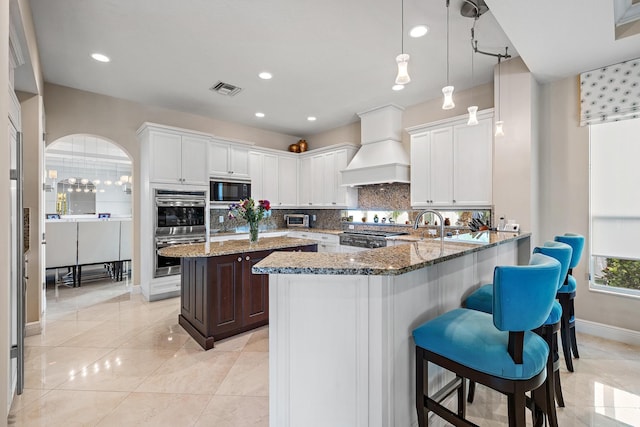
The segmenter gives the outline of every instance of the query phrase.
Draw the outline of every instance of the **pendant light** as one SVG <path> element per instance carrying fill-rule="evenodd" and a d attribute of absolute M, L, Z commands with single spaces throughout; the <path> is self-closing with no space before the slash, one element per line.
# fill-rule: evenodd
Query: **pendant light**
<path fill-rule="evenodd" d="M 497 120 L 495 124 L 495 136 L 498 137 L 504 136 L 503 126 L 503 122 L 501 119 L 501 113 L 500 115 L 501 109 L 501 57 L 498 57 L 498 91 L 497 89 L 498 94 L 497 99 L 498 97 L 498 108 Z"/>
<path fill-rule="evenodd" d="M 396 61 L 398 66 L 398 72 L 395 80 L 395 84 L 399 85 L 403 85 L 407 84 L 411 81 L 410 77 L 408 73 L 408 62 L 410 58 L 409 54 L 404 53 L 404 47 L 403 43 L 404 39 L 404 0 L 401 0 L 401 54 L 396 57 Z"/>
<path fill-rule="evenodd" d="M 442 107 L 442 109 L 446 110 L 454 108 L 455 104 L 453 100 L 453 96 L 454 86 L 449 85 L 449 26 L 450 22 L 449 15 L 449 10 L 450 0 L 446 0 L 447 16 L 447 36 L 446 38 L 447 42 L 446 51 L 446 62 L 447 86 L 443 87 L 442 92 L 444 96 L 444 101 Z"/>

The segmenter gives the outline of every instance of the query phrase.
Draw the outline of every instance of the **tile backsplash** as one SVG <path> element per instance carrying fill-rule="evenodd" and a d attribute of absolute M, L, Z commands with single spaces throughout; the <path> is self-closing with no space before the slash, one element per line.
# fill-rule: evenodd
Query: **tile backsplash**
<path fill-rule="evenodd" d="M 273 209 L 270 216 L 264 219 L 261 223 L 261 227 L 268 229 L 286 228 L 286 224 L 284 218 L 285 215 L 297 213 L 307 214 L 311 216 L 315 215 L 317 219 L 313 223 L 313 228 L 322 229 L 341 229 L 341 210 L 331 209 Z M 217 229 L 222 232 L 233 231 L 238 227 L 242 227 L 246 226 L 246 221 L 238 218 L 234 219 L 228 219 L 228 209 L 211 209 L 210 212 L 211 229 Z M 224 220 L 221 224 L 219 221 L 221 215 Z"/>
<path fill-rule="evenodd" d="M 394 184 L 374 185 L 370 185 L 359 188 L 358 195 L 358 204 L 360 210 L 368 209 L 369 210 L 393 210 L 398 211 L 411 209 L 410 184 L 395 183 Z"/>

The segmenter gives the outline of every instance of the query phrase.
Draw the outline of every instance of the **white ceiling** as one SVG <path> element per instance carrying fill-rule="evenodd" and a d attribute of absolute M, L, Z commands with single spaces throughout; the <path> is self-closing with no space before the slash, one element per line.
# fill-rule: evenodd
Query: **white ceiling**
<path fill-rule="evenodd" d="M 221 119 L 304 137 L 358 120 L 355 113 L 390 102 L 407 107 L 439 96 L 446 81 L 446 0 L 404 0 L 405 31 L 419 22 L 429 26 L 430 34 L 420 39 L 404 38 L 404 51 L 411 55 L 409 70 L 412 81 L 402 92 L 391 91 L 396 72 L 395 57 L 401 50 L 401 0 L 139 0 L 30 0 L 45 81 L 143 103 Z M 533 73 L 543 81 L 551 80 L 640 55 L 638 36 L 613 42 L 613 2 L 601 0 L 535 0 L 486 0 L 492 10 L 481 17 L 475 26 L 480 50 L 519 52 Z M 463 0 L 450 1 L 450 81 L 457 91 L 491 81 L 495 58 L 475 54 L 475 80 L 471 75 L 470 29 L 473 21 L 459 14 Z M 224 97 L 207 89 L 219 80 L 244 88 L 236 97 Z M 88 56 L 93 52 L 102 52 L 113 59 L 108 65 L 96 62 Z M 275 75 L 271 81 L 260 80 L 256 75 L 266 69 Z M 253 113 L 263 111 L 267 116 L 259 120 Z M 305 120 L 309 114 L 319 118 L 315 123 Z"/>

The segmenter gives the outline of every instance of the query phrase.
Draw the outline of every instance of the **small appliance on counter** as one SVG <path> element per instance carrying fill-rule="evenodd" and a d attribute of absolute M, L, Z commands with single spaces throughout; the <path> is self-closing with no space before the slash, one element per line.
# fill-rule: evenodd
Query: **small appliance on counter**
<path fill-rule="evenodd" d="M 311 226 L 311 222 L 310 215 L 304 214 L 289 214 L 284 216 L 285 221 L 287 228 L 308 228 Z"/>

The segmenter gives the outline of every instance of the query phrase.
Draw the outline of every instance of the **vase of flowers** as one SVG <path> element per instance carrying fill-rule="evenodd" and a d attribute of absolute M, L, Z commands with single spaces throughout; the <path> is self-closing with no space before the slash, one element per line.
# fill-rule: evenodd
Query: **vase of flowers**
<path fill-rule="evenodd" d="M 247 221 L 249 228 L 249 239 L 250 243 L 256 243 L 258 240 L 259 222 L 264 218 L 265 212 L 270 211 L 270 202 L 267 200 L 260 200 L 256 203 L 252 197 L 233 204 L 229 205 L 229 210 L 228 217 L 233 220 L 237 217 L 241 218 Z"/>

